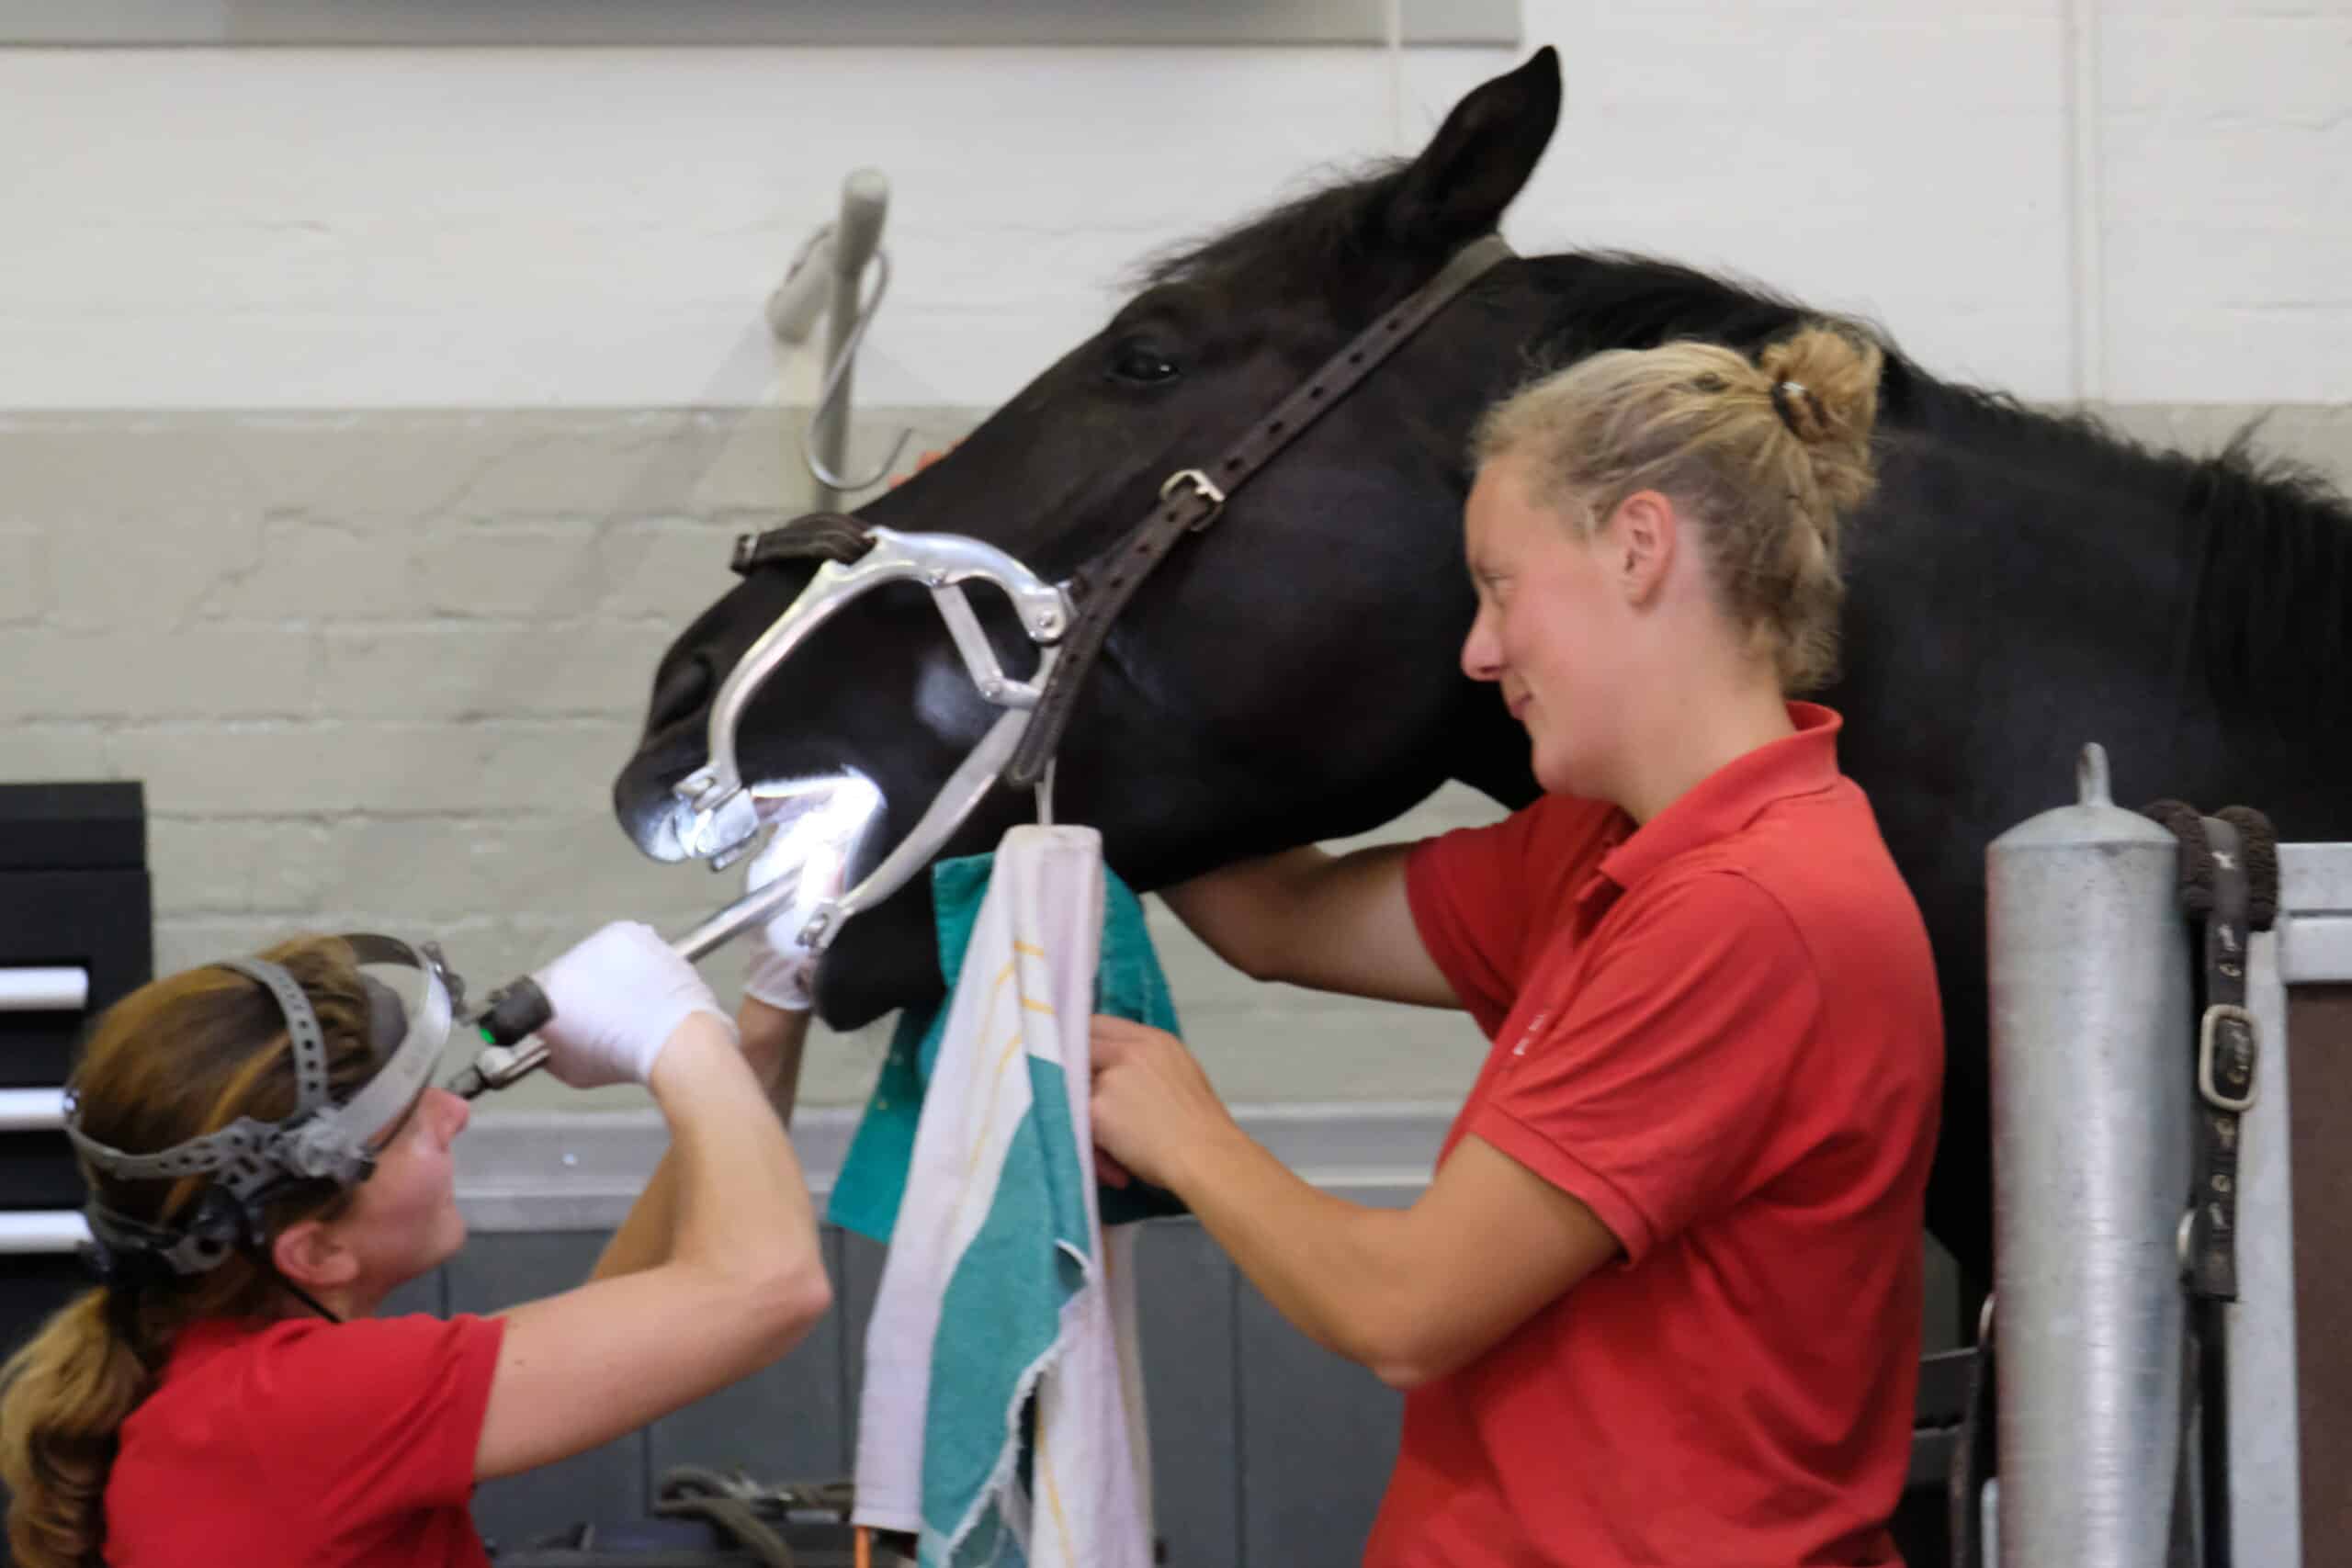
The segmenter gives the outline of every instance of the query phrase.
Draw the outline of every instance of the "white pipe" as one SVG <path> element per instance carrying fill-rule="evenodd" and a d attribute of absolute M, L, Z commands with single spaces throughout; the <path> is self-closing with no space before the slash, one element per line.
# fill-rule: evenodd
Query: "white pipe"
<path fill-rule="evenodd" d="M 85 1007 L 88 996 L 88 976 L 85 969 L 68 966 L 0 968 L 0 1012 L 78 1011 Z"/>
<path fill-rule="evenodd" d="M 823 466 L 838 476 L 845 470 L 854 367 L 842 365 L 842 356 L 849 352 L 861 311 L 862 279 L 878 247 L 888 200 L 888 183 L 880 171 L 866 167 L 852 172 L 843 182 L 839 217 L 832 229 L 831 249 L 831 298 L 829 304 L 826 363 L 830 376 L 838 366 L 839 384 L 836 395 L 817 409 L 810 444 Z M 842 492 L 819 482 L 820 507 L 838 508 Z"/>
<path fill-rule="evenodd" d="M 2103 253 L 2103 204 L 2101 173 L 2103 101 L 2098 0 L 2066 0 L 2063 34 L 2066 68 L 2066 186 L 2070 222 L 2070 276 L 2073 309 L 2072 380 L 2075 398 L 2080 403 L 2096 403 L 2108 397 Z"/>
<path fill-rule="evenodd" d="M 0 1133 L 56 1130 L 63 1125 L 64 1091 L 61 1089 L 0 1089 Z"/>
<path fill-rule="evenodd" d="M 785 344 L 796 346 L 805 344 L 825 307 L 832 283 L 833 261 L 832 229 L 829 226 L 819 231 L 795 262 L 784 282 L 771 295 L 766 305 L 766 316 L 774 334 Z"/>
<path fill-rule="evenodd" d="M 0 1212 L 0 1255 L 69 1254 L 91 1238 L 86 1221 L 79 1211 Z"/>

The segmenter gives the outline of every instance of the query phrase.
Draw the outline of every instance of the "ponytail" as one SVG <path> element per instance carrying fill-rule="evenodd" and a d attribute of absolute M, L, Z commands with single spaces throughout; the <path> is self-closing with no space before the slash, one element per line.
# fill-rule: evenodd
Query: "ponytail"
<path fill-rule="evenodd" d="M 6 1539 L 17 1568 L 99 1568 L 105 1535 L 105 1493 L 121 1425 L 153 1387 L 152 1353 L 144 1354 L 133 1339 L 142 1332 L 136 1311 L 124 1311 L 107 1290 L 90 1290 L 61 1310 L 0 1369 L 0 1483 L 10 1493 Z"/>

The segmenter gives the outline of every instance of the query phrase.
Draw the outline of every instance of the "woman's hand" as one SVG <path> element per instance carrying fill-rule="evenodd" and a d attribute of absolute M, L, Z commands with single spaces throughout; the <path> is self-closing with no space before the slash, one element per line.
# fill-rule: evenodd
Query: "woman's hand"
<path fill-rule="evenodd" d="M 622 920 L 608 924 L 557 958 L 535 976 L 554 1014 L 538 1036 L 549 1048 L 548 1071 L 574 1089 L 648 1082 L 665 1046 L 695 1013 L 706 1013 L 731 1036 L 732 1027 L 691 964 L 677 954 L 650 925 Z"/>
<path fill-rule="evenodd" d="M 746 995 L 780 1011 L 806 1013 L 814 1007 L 813 988 L 820 953 L 806 939 L 808 927 L 819 909 L 845 892 L 849 860 L 881 806 L 879 794 L 868 782 L 852 778 L 832 786 L 827 795 L 796 807 L 746 870 L 746 892 L 757 892 L 780 879 L 789 879 L 792 894 L 742 939 L 747 953 Z"/>
<path fill-rule="evenodd" d="M 1184 1162 L 1238 1128 L 1193 1055 L 1172 1034 L 1123 1019 L 1097 1014 L 1091 1022 L 1091 1127 L 1098 1150 L 1140 1179 L 1181 1193 L 1179 1171 Z"/>

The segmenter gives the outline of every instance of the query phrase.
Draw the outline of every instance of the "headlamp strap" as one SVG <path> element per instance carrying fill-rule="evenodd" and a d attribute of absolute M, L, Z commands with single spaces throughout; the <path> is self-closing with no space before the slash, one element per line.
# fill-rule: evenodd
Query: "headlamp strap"
<path fill-rule="evenodd" d="M 271 993 L 284 1015 L 296 1070 L 297 1102 L 293 1119 L 298 1119 L 328 1104 L 329 1075 L 327 1050 L 322 1027 L 303 988 L 284 967 L 260 959 L 236 958 L 219 961 L 219 965 L 254 979 Z"/>
<path fill-rule="evenodd" d="M 218 965 L 249 976 L 268 990 L 283 1013 L 296 1067 L 297 1104 L 293 1114 L 279 1123 L 266 1123 L 246 1116 L 213 1134 L 154 1154 L 138 1155 L 114 1148 L 83 1134 L 70 1105 L 64 1130 L 79 1155 L 98 1171 L 126 1180 L 168 1179 L 219 1173 L 220 1182 L 242 1200 L 268 1179 L 279 1149 L 295 1157 L 291 1168 L 304 1174 L 327 1175 L 326 1168 L 313 1170 L 300 1132 L 315 1111 L 329 1106 L 327 1053 L 322 1027 L 300 985 L 281 966 L 255 958 L 220 960 Z"/>

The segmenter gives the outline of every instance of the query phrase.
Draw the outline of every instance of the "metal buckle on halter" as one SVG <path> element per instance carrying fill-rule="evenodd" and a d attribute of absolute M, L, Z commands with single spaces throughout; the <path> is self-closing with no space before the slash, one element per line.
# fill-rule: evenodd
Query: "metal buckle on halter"
<path fill-rule="evenodd" d="M 850 601 L 889 582 L 916 581 L 929 590 L 980 697 L 1004 710 L 951 777 L 908 835 L 863 882 L 811 914 L 803 940 L 821 952 L 849 916 L 893 893 L 925 866 L 994 784 L 1027 728 L 1073 615 L 1065 590 L 1038 577 L 1012 556 L 978 539 L 942 533 L 907 534 L 872 525 L 869 549 L 849 564 L 828 559 L 786 612 L 751 646 L 724 680 L 710 712 L 707 763 L 677 783 L 673 791 L 693 809 L 693 821 L 680 835 L 687 853 L 722 868 L 748 852 L 758 834 L 760 817 L 739 765 L 735 736 L 752 694 L 815 629 Z M 1024 633 L 1040 649 L 1038 670 L 1024 681 L 1004 671 L 960 584 L 975 580 L 989 582 L 1007 594 Z"/>
<path fill-rule="evenodd" d="M 1198 532 L 1206 528 L 1222 513 L 1227 499 L 1225 492 L 1200 468 L 1187 468 L 1171 473 L 1160 487 L 1159 494 L 1163 500 L 1171 498 L 1171 493 L 1180 486 L 1188 484 L 1201 496 L 1210 502 L 1210 510 L 1202 517 L 1189 525 L 1188 531 Z"/>
<path fill-rule="evenodd" d="M 2255 1076 L 2258 1052 L 2259 1032 L 2255 1015 L 2243 1006 L 2214 1004 L 2206 1009 L 2200 1024 L 2197 1085 L 2205 1102 L 2216 1109 L 2235 1113 L 2245 1113 L 2256 1100 Z M 2232 1060 L 2224 1066 L 2229 1077 L 2245 1085 L 2242 1095 L 2224 1094 L 2216 1085 L 2215 1069 L 2217 1043 L 2230 1053 Z"/>

